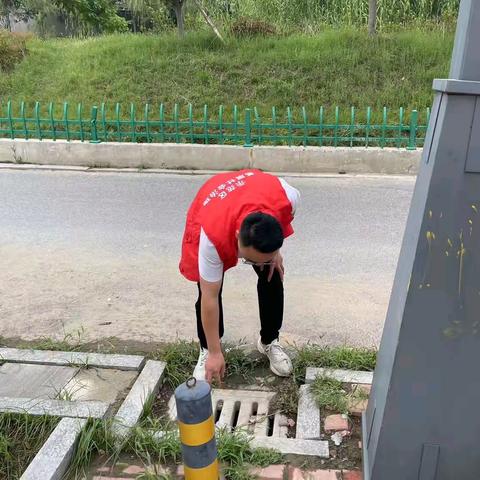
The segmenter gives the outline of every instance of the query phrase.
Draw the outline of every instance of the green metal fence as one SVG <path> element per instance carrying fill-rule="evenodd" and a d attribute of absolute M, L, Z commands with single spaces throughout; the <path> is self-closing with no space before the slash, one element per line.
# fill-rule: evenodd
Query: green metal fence
<path fill-rule="evenodd" d="M 249 146 L 258 145 L 321 146 L 361 146 L 392 147 L 412 149 L 422 146 L 430 115 L 430 108 L 420 113 L 416 110 L 406 111 L 402 107 L 393 112 L 385 106 L 380 112 L 368 108 L 362 109 L 353 107 L 346 109 L 321 107 L 315 112 L 308 111 L 305 107 L 295 110 L 289 107 L 281 112 L 273 107 L 267 116 L 256 108 L 240 110 L 237 106 L 227 109 L 221 106 L 212 115 L 207 105 L 197 110 L 191 105 L 173 105 L 168 108 L 163 103 L 156 108 L 147 103 L 139 112 L 132 103 L 127 110 L 119 104 L 108 106 L 104 103 L 87 109 L 81 103 L 72 107 L 67 101 L 61 105 L 35 103 L 28 106 L 24 101 L 14 106 L 10 101 L 0 106 L 0 137 L 15 139 L 53 139 L 77 140 L 96 143 L 111 141 L 123 142 L 224 144 Z"/>

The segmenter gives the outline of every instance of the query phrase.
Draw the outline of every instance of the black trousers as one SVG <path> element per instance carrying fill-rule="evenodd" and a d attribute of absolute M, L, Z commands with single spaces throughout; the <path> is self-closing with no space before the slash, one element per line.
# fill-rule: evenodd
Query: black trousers
<path fill-rule="evenodd" d="M 258 277 L 257 288 L 260 319 L 261 326 L 260 335 L 263 344 L 268 344 L 278 338 L 283 321 L 284 301 L 284 290 L 283 283 L 277 270 L 273 274 L 272 279 L 268 282 L 269 267 L 264 267 L 262 271 L 259 267 L 253 266 Z M 198 288 L 199 295 L 195 306 L 197 322 L 197 330 L 200 343 L 203 348 L 208 348 L 201 317 L 201 303 L 202 295 L 199 283 Z M 219 337 L 222 338 L 224 331 L 223 311 L 222 298 L 223 283 L 218 296 L 219 308 Z"/>

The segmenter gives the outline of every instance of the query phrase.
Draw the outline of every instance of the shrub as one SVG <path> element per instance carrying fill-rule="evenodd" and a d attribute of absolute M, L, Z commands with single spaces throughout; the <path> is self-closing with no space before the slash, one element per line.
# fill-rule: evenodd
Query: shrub
<path fill-rule="evenodd" d="M 22 35 L 13 34 L 5 30 L 0 30 L 0 71 L 9 71 L 26 56 L 27 52 L 26 41 L 26 36 Z"/>
<path fill-rule="evenodd" d="M 237 37 L 267 36 L 276 34 L 276 28 L 272 25 L 264 21 L 247 18 L 240 18 L 233 23 L 231 29 L 233 34 Z"/>

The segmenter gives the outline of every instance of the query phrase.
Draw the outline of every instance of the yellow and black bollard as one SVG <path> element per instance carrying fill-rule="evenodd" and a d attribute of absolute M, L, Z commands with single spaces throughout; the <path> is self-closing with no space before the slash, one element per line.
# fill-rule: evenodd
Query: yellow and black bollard
<path fill-rule="evenodd" d="M 212 409 L 211 388 L 209 383 L 192 378 L 175 389 L 175 395 L 177 410 L 177 417 L 181 441 L 184 466 L 185 480 L 219 480 L 219 470 L 215 434 L 215 427 Z"/>

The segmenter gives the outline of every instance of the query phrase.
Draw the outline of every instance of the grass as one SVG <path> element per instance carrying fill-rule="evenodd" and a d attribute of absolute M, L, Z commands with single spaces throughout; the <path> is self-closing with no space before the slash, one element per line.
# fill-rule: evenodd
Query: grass
<path fill-rule="evenodd" d="M 325 347 L 312 344 L 305 344 L 307 345 L 295 348 L 294 371 L 294 377 L 298 383 L 303 383 L 305 379 L 305 372 L 307 367 L 330 368 L 344 369 L 364 371 L 373 371 L 375 367 L 377 354 L 375 350 L 363 348 L 353 348 L 345 346 L 331 347 Z"/>
<path fill-rule="evenodd" d="M 319 407 L 336 412 L 347 413 L 347 393 L 343 388 L 343 384 L 336 380 L 320 376 L 316 378 L 311 385 L 310 390 Z"/>
<path fill-rule="evenodd" d="M 64 332 L 62 340 L 58 340 L 47 337 L 43 337 L 33 342 L 25 342 L 23 341 L 15 342 L 15 348 L 35 349 L 39 350 L 60 351 L 72 351 L 74 352 L 82 350 L 84 346 L 84 341 L 85 329 L 82 327 L 71 333 Z M 0 335 L 0 343 L 5 343 L 5 341 Z M 89 365 L 83 365 L 86 367 Z"/>
<path fill-rule="evenodd" d="M 447 76 L 453 37 L 451 31 L 408 29 L 382 33 L 372 39 L 363 31 L 345 28 L 337 29 L 327 28 L 317 35 L 296 35 L 267 38 L 231 39 L 224 46 L 206 32 L 189 33 L 182 41 L 173 33 L 158 35 L 115 35 L 83 39 L 33 39 L 28 42 L 29 54 L 12 72 L 0 75 L 0 98 L 13 100 L 17 109 L 20 100 L 26 100 L 31 108 L 33 101 L 56 102 L 58 116 L 62 115 L 60 101 L 84 102 L 86 115 L 90 105 L 106 102 L 111 113 L 115 102 L 123 104 L 122 115 L 127 115 L 130 101 L 139 107 L 147 102 L 152 104 L 152 111 L 158 113 L 158 105 L 163 101 L 167 106 L 167 119 L 172 115 L 172 106 L 176 101 L 181 106 L 180 117 L 186 117 L 186 104 L 191 103 L 195 106 L 194 115 L 199 118 L 204 104 L 209 104 L 211 114 L 221 105 L 225 105 L 227 117 L 234 103 L 243 108 L 257 106 L 261 115 L 269 115 L 274 104 L 279 115 L 285 116 L 286 107 L 291 105 L 298 116 L 301 106 L 305 106 L 310 115 L 318 115 L 318 106 L 326 105 L 326 116 L 334 114 L 331 106 L 373 108 L 379 110 L 385 105 L 395 109 L 401 107 L 423 110 L 432 103 L 432 78 Z"/>
<path fill-rule="evenodd" d="M 161 347 L 153 358 L 166 362 L 165 377 L 165 381 L 171 388 L 175 388 L 181 383 L 191 377 L 193 370 L 198 358 L 199 350 L 198 343 L 193 341 L 178 341 L 178 342 Z M 242 345 L 235 345 L 225 344 L 224 347 L 225 360 L 227 365 L 226 375 L 227 379 L 233 376 L 239 377 L 246 381 L 251 380 L 254 369 L 260 363 L 258 358 L 253 357 L 244 349 Z"/>
<path fill-rule="evenodd" d="M 310 391 L 318 406 L 322 409 L 337 413 L 348 413 L 349 405 L 353 404 L 360 401 L 368 400 L 369 396 L 362 388 L 354 387 L 349 391 L 345 390 L 343 383 L 337 380 L 323 376 L 317 376 L 312 383 L 310 387 Z"/>
<path fill-rule="evenodd" d="M 231 19 L 236 20 L 243 17 L 266 20 L 268 24 L 282 31 L 322 31 L 326 25 L 356 25 L 363 28 L 367 25 L 368 13 L 368 3 L 364 0 L 244 0 L 235 3 L 231 13 Z M 377 24 L 379 28 L 387 28 L 393 25 L 413 24 L 427 28 L 441 28 L 443 24 L 449 24 L 454 21 L 458 11 L 459 0 L 436 0 L 432 1 L 402 0 L 393 2 L 385 0 L 378 0 Z M 221 2 L 209 2 L 209 12 L 220 22 L 230 20 L 225 14 L 225 4 Z M 201 24 L 201 19 L 196 21 Z"/>
<path fill-rule="evenodd" d="M 95 454 L 101 454 L 108 457 L 108 464 L 115 463 L 122 453 L 129 453 L 133 455 L 147 466 L 159 464 L 164 465 L 174 465 L 180 462 L 181 448 L 178 433 L 174 430 L 164 430 L 165 434 L 160 438 L 154 435 L 155 431 L 163 430 L 156 420 L 145 419 L 133 430 L 128 438 L 119 443 L 111 433 L 112 421 L 90 420 L 82 432 L 69 471 L 69 478 L 83 478 L 86 469 L 90 464 Z M 230 433 L 224 430 L 217 433 L 218 458 L 224 467 L 223 471 L 228 480 L 239 480 L 252 478 L 248 471 L 248 466 L 258 466 L 262 467 L 281 462 L 283 458 L 278 452 L 266 449 L 252 449 L 249 436 L 241 432 Z M 144 474 L 143 480 L 164 478 L 156 471 Z"/>
<path fill-rule="evenodd" d="M 154 411 L 154 397 L 147 402 L 140 424 L 124 442 L 118 443 L 111 432 L 111 421 L 91 420 L 81 434 L 70 471 L 71 478 L 83 478 L 82 474 L 97 454 L 116 462 L 122 453 L 130 453 L 146 465 L 179 463 L 180 459 L 180 446 L 176 430 L 163 418 L 156 418 Z M 327 347 L 311 344 L 293 347 L 294 376 L 276 382 L 277 395 L 272 410 L 281 410 L 285 415 L 294 418 L 297 410 L 298 396 L 298 385 L 304 383 L 306 366 L 372 371 L 375 367 L 376 351 L 345 347 Z M 2 415 L 0 419 L 0 478 L 11 478 L 6 473 L 24 469 L 56 424 L 56 420 L 47 418 L 41 419 L 25 416 Z M 230 480 L 246 480 L 252 478 L 247 466 L 264 466 L 282 461 L 282 456 L 277 452 L 261 449 L 251 449 L 248 436 L 240 432 L 231 433 L 223 430 L 218 436 L 219 458 L 223 462 L 226 478 Z M 166 361 L 165 381 L 170 388 L 174 388 L 191 376 L 198 354 L 197 342 L 178 341 L 161 347 L 145 355 L 149 358 Z M 265 361 L 257 355 L 252 355 L 241 345 L 225 345 L 225 355 L 227 366 L 226 387 L 232 386 L 232 381 L 250 382 L 259 371 L 264 371 L 266 367 Z M 348 396 L 361 400 L 364 391 L 345 392 L 341 383 L 318 377 L 310 388 L 321 408 L 340 412 L 346 411 Z M 28 342 L 28 348 L 55 350 L 100 351 L 112 353 L 112 345 L 100 347 L 94 344 L 81 344 L 83 332 L 78 332 L 59 341 L 44 338 L 35 343 Z M 144 480 L 162 477 L 154 472 L 145 474 Z M 167 432 L 163 438 L 155 437 L 152 432 L 161 430 Z M 132 350 L 128 353 L 144 354 L 144 352 Z"/>
<path fill-rule="evenodd" d="M 58 423 L 58 418 L 45 416 L 37 417 L 31 416 L 24 414 L 0 414 L 0 478 L 5 479 L 15 479 L 21 476 L 28 465 L 40 449 Z"/>

